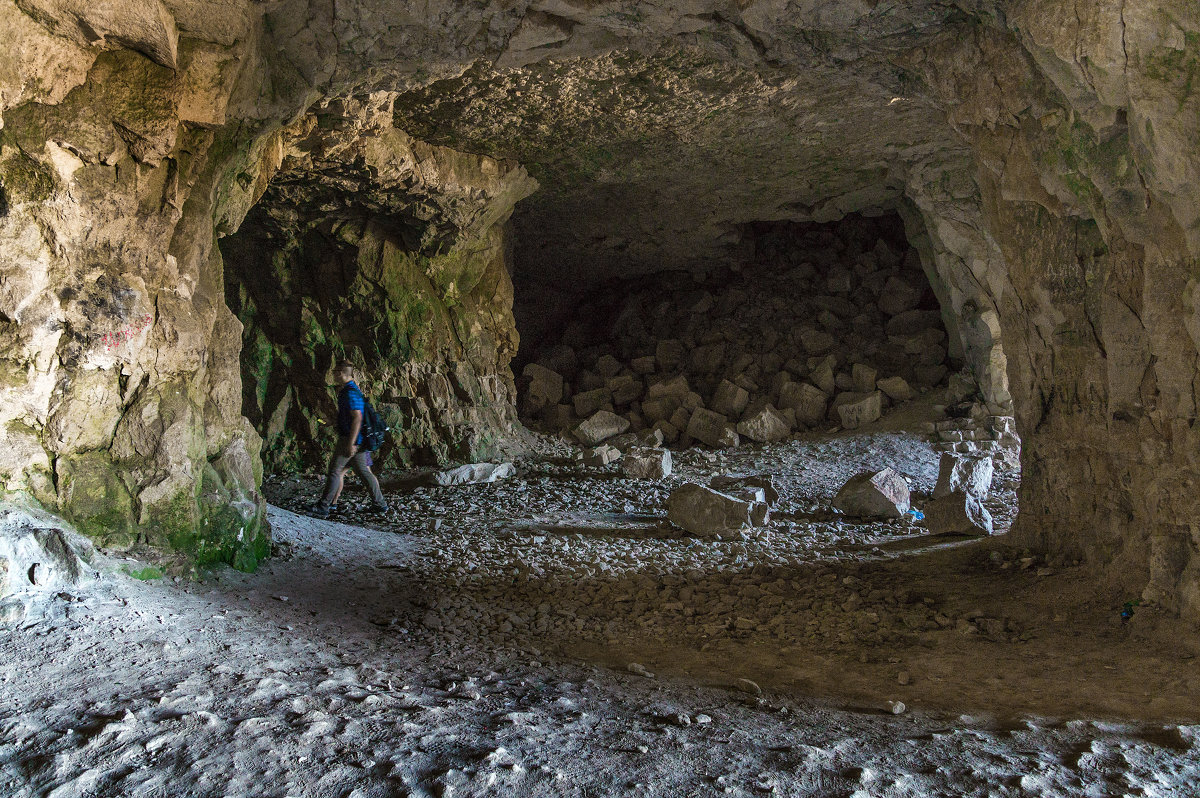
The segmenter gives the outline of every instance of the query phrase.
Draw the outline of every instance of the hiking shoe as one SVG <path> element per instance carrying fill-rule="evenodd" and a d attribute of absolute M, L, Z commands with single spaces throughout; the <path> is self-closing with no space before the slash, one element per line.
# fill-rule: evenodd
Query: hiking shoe
<path fill-rule="evenodd" d="M 330 509 L 328 506 L 324 506 L 319 503 L 316 503 L 309 508 L 309 514 L 314 517 L 321 519 L 327 519 L 330 514 Z"/>
<path fill-rule="evenodd" d="M 383 505 L 381 506 L 373 506 L 369 513 L 372 516 L 383 518 L 388 517 L 391 513 L 391 508 L 387 505 Z"/>

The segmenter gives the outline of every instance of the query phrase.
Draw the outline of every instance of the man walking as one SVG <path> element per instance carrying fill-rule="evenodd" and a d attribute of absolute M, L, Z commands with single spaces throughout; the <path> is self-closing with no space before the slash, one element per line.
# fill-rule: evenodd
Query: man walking
<path fill-rule="evenodd" d="M 344 471 L 349 464 L 368 487 L 372 495 L 376 513 L 385 513 L 388 508 L 377 479 L 371 470 L 370 452 L 359 448 L 363 443 L 362 425 L 365 402 L 363 395 L 353 379 L 353 365 L 348 361 L 340 361 L 334 369 L 334 379 L 340 387 L 338 395 L 337 431 L 339 436 L 331 459 L 322 497 L 313 509 L 313 515 L 322 518 L 328 518 L 331 504 L 340 493 Z"/>

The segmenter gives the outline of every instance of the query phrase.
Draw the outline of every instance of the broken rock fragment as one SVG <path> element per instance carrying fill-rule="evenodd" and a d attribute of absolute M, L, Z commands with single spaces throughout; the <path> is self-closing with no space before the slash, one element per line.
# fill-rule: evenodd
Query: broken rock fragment
<path fill-rule="evenodd" d="M 736 447 L 740 441 L 737 433 L 734 428 L 723 415 L 701 407 L 696 409 L 691 415 L 686 428 L 687 434 L 707 445 L 714 448 Z"/>
<path fill-rule="evenodd" d="M 595 446 L 610 438 L 625 432 L 630 426 L 630 421 L 607 410 L 600 410 L 578 425 L 574 431 L 575 437 L 581 442 L 589 446 Z"/>
<path fill-rule="evenodd" d="M 450 470 L 434 473 L 431 477 L 432 483 L 439 486 L 448 486 L 483 483 L 489 483 L 516 475 L 516 469 L 513 463 L 494 464 L 490 462 L 464 465 Z"/>
<path fill-rule="evenodd" d="M 949 452 L 942 454 L 939 465 L 939 475 L 933 495 L 935 499 L 960 491 L 971 495 L 982 501 L 989 495 L 994 467 L 992 458 L 985 456 L 966 457 Z"/>
<path fill-rule="evenodd" d="M 592 467 L 601 467 L 617 461 L 622 455 L 620 450 L 608 444 L 603 444 L 587 452 L 582 459 L 585 465 Z"/>
<path fill-rule="evenodd" d="M 877 390 L 868 394 L 848 393 L 840 395 L 835 402 L 835 407 L 842 427 L 846 429 L 855 429 L 863 425 L 871 423 L 879 419 L 881 415 L 881 395 Z"/>
<path fill-rule="evenodd" d="M 633 448 L 628 451 L 623 460 L 621 466 L 623 472 L 626 476 L 637 479 L 659 480 L 671 475 L 672 470 L 672 457 L 669 450 L 661 448 Z"/>
<path fill-rule="evenodd" d="M 878 380 L 877 384 L 877 388 L 890 398 L 893 402 L 902 402 L 913 398 L 914 392 L 907 382 L 901 377 L 895 376 Z"/>
<path fill-rule="evenodd" d="M 978 497 L 961 490 L 955 490 L 930 502 L 924 509 L 926 526 L 934 534 L 955 534 L 985 536 L 993 534 L 993 522 L 989 512 Z"/>
<path fill-rule="evenodd" d="M 523 375 L 531 381 L 526 392 L 527 402 L 531 410 L 535 411 L 546 406 L 557 405 L 563 397 L 563 378 L 557 372 L 535 363 L 530 363 L 523 369 Z"/>
<path fill-rule="evenodd" d="M 846 515 L 859 518 L 900 518 L 910 508 L 910 493 L 908 485 L 903 477 L 889 467 L 879 471 L 860 473 L 847 481 L 834 497 L 833 506 Z"/>
<path fill-rule="evenodd" d="M 794 409 L 797 421 L 809 427 L 813 427 L 822 423 L 826 416 L 828 401 L 828 396 L 820 389 L 810 383 L 785 383 L 780 390 L 780 406 L 785 409 Z"/>
<path fill-rule="evenodd" d="M 759 443 L 771 443 L 781 441 L 790 435 L 791 427 L 783 416 L 773 407 L 768 405 L 757 413 L 740 422 L 736 428 L 738 433 Z"/>
<path fill-rule="evenodd" d="M 711 478 L 709 486 L 714 489 L 723 492 L 733 494 L 747 488 L 763 490 L 763 500 L 772 506 L 779 501 L 779 495 L 772 476 L 768 474 L 732 474 L 730 475 L 718 475 Z"/>
<path fill-rule="evenodd" d="M 675 490 L 668 499 L 668 518 L 673 524 L 695 535 L 705 537 L 723 537 L 740 530 L 765 525 L 768 515 L 764 502 L 745 501 L 701 485 L 688 483 Z"/>

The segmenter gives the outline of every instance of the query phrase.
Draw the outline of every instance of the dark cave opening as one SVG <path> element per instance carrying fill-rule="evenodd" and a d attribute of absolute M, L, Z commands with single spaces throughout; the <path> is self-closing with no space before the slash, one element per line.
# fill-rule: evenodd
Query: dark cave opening
<path fill-rule="evenodd" d="M 513 368 L 519 377 L 521 418 L 532 427 L 557 432 L 571 429 L 592 414 L 605 409 L 627 420 L 630 432 L 659 429 L 666 443 L 687 446 L 696 438 L 687 432 L 697 411 L 712 411 L 753 439 L 769 442 L 795 432 L 854 427 L 873 420 L 890 406 L 942 385 L 962 364 L 951 348 L 938 300 L 898 213 L 869 217 L 857 213 L 834 223 L 754 222 L 741 226 L 737 258 L 710 268 L 643 273 L 586 286 L 559 286 L 523 272 L 518 246 L 515 273 L 515 315 L 523 343 Z"/>

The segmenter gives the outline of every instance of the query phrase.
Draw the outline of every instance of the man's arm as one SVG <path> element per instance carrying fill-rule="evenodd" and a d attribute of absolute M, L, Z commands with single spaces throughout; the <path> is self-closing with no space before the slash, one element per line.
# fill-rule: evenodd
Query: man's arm
<path fill-rule="evenodd" d="M 351 428 L 350 432 L 339 439 L 339 454 L 348 457 L 353 457 L 357 451 L 356 441 L 362 425 L 363 415 L 361 410 L 351 410 Z"/>

